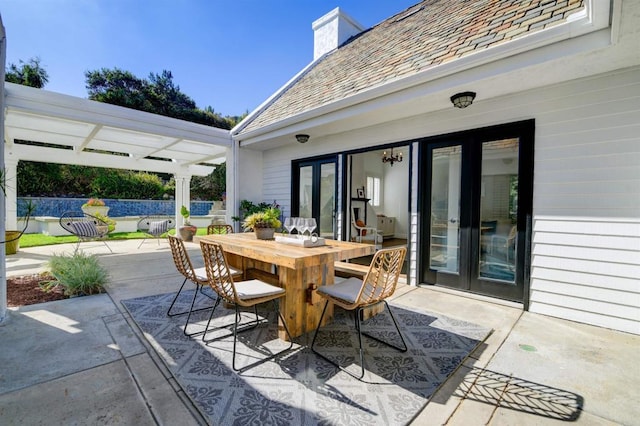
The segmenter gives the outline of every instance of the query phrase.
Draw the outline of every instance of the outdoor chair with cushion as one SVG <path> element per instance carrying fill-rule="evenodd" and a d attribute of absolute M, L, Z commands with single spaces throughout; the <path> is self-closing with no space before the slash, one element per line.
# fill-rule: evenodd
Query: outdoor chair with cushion
<path fill-rule="evenodd" d="M 174 236 L 168 235 L 167 237 L 169 241 L 174 262 L 177 269 L 184 278 L 182 285 L 176 294 L 167 312 L 167 316 L 171 317 L 181 315 L 188 314 L 183 331 L 185 335 L 190 336 L 200 333 L 199 332 L 187 333 L 187 328 L 192 313 L 209 309 L 212 307 L 209 307 L 193 310 L 198 293 L 202 294 L 217 302 L 217 297 L 212 297 L 204 292 L 204 287 L 208 285 L 207 275 L 204 267 L 198 268 L 194 268 L 183 241 L 179 238 Z M 171 311 L 175 303 L 178 299 L 187 281 L 191 281 L 196 287 L 189 310 L 181 312 L 173 313 Z M 231 268 L 230 273 L 237 277 L 242 277 L 243 272 Z"/>
<path fill-rule="evenodd" d="M 209 284 L 219 297 L 210 315 L 202 340 L 207 343 L 233 335 L 234 339 L 233 345 L 232 366 L 235 371 L 241 370 L 236 367 L 236 356 L 237 334 L 257 327 L 261 322 L 258 316 L 257 305 L 263 303 L 271 301 L 275 310 L 283 325 L 289 340 L 290 344 L 287 348 L 263 358 L 257 363 L 262 363 L 279 355 L 293 347 L 293 342 L 285 320 L 280 313 L 277 301 L 285 295 L 284 289 L 256 279 L 236 282 L 233 277 L 231 268 L 228 266 L 224 250 L 220 244 L 209 241 L 200 241 Z M 215 309 L 221 299 L 235 309 L 235 320 L 233 324 L 233 332 L 207 341 L 206 336 L 209 330 Z M 242 329 L 238 329 L 241 318 L 241 308 L 253 308 L 255 319 L 248 323 L 242 324 Z M 232 324 L 228 324 L 211 329 L 211 331 L 225 328 Z M 241 369 L 244 370 L 256 364 L 255 363 Z"/>
<path fill-rule="evenodd" d="M 234 233 L 234 230 L 232 225 L 226 224 L 210 224 L 207 228 L 207 233 L 208 235 L 217 234 L 229 234 Z"/>
<path fill-rule="evenodd" d="M 175 218 L 168 216 L 147 216 L 139 219 L 137 226 L 137 230 L 144 233 L 145 237 L 137 247 L 140 248 L 147 238 L 152 238 L 157 239 L 159 245 L 161 237 L 168 235 L 168 231 L 175 228 Z"/>
<path fill-rule="evenodd" d="M 363 377 L 365 372 L 364 361 L 364 352 L 362 344 L 362 334 L 402 352 L 407 352 L 407 347 L 394 315 L 385 299 L 389 297 L 394 293 L 406 253 L 406 247 L 379 250 L 375 255 L 363 280 L 353 277 L 332 285 L 321 286 L 316 290 L 320 296 L 326 299 L 325 305 L 313 338 L 311 346 L 312 351 L 340 369 L 359 379 Z M 355 329 L 358 335 L 361 370 L 360 376 L 356 376 L 331 359 L 318 352 L 314 347 L 319 330 L 329 302 L 346 310 L 354 312 L 355 320 Z M 371 335 L 362 332 L 361 325 L 364 310 L 374 307 L 383 303 L 388 311 L 398 333 L 402 346 L 397 346 Z"/>
<path fill-rule="evenodd" d="M 365 243 L 374 244 L 377 250 L 382 247 L 383 237 L 381 231 L 378 231 L 377 227 L 367 226 L 365 222 L 360 219 L 356 219 L 355 213 L 352 208 L 352 216 L 351 214 L 352 225 L 355 230 L 356 234 L 353 238 L 355 242 L 361 243 Z"/>
<path fill-rule="evenodd" d="M 59 220 L 59 223 L 62 228 L 68 232 L 78 237 L 78 242 L 73 253 L 77 252 L 77 251 L 81 242 L 101 240 L 112 254 L 113 252 L 105 240 L 109 231 L 108 228 L 108 224 L 104 221 L 96 217 L 89 214 L 72 212 L 69 211 L 62 214 Z"/>

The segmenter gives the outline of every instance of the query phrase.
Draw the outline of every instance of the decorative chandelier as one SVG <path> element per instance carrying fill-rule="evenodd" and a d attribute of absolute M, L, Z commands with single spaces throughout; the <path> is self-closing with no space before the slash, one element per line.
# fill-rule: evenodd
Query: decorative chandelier
<path fill-rule="evenodd" d="M 383 151 L 382 162 L 385 163 L 390 163 L 391 166 L 393 166 L 394 162 L 402 162 L 403 159 L 402 152 L 400 152 L 394 155 L 393 150 L 391 147 L 390 154 L 391 155 L 387 155 L 387 151 Z"/>

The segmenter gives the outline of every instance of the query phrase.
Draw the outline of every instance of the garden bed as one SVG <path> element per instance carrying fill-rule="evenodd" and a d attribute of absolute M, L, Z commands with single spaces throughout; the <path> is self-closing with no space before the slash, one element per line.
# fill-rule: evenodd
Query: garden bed
<path fill-rule="evenodd" d="M 62 289 L 56 289 L 49 292 L 45 292 L 40 288 L 39 284 L 44 281 L 50 281 L 54 279 L 52 276 L 45 274 L 32 274 L 7 278 L 7 307 L 16 307 L 65 299 L 69 297 L 64 295 Z"/>

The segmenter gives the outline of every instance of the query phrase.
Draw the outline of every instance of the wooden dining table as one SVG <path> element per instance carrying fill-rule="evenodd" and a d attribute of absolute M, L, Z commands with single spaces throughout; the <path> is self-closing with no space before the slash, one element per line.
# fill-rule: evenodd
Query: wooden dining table
<path fill-rule="evenodd" d="M 193 241 L 214 241 L 221 245 L 226 254 L 229 265 L 245 272 L 245 279 L 258 278 L 286 289 L 285 296 L 280 300 L 279 309 L 286 321 L 292 337 L 297 337 L 314 330 L 317 326 L 324 307 L 324 300 L 315 294 L 314 286 L 334 284 L 334 262 L 374 254 L 375 245 L 325 239 L 326 245 L 317 247 L 304 247 L 271 240 L 258 240 L 254 233 L 235 233 L 233 234 L 215 234 L 195 237 Z M 323 324 L 332 320 L 333 314 L 333 306 L 328 306 Z M 282 324 L 278 324 L 278 332 L 281 339 L 286 340 L 286 334 Z"/>

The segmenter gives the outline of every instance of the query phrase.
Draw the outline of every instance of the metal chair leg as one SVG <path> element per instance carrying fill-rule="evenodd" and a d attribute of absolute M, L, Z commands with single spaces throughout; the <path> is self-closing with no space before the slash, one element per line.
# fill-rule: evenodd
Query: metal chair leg
<path fill-rule="evenodd" d="M 365 373 L 364 360 L 364 350 L 362 344 L 362 335 L 366 336 L 402 352 L 406 352 L 408 348 L 394 315 L 386 301 L 383 301 L 389 312 L 395 327 L 404 346 L 402 347 L 397 346 L 385 341 L 381 340 L 374 336 L 363 332 L 361 328 L 361 323 L 360 319 L 363 308 L 357 308 L 355 312 L 355 327 L 358 334 L 360 359 L 361 365 L 361 372 L 360 376 L 355 375 L 315 349 L 314 347 L 317 335 L 329 301 L 327 300 L 314 335 L 311 345 L 311 350 L 316 354 L 322 358 L 346 373 L 359 380 L 363 378 Z"/>
<path fill-rule="evenodd" d="M 234 334 L 232 333 L 206 340 L 206 334 L 210 331 L 223 329 L 229 327 L 230 323 L 215 327 L 210 330 L 209 329 L 210 324 L 212 320 L 215 307 L 217 307 L 221 299 L 218 297 L 218 301 L 215 305 L 211 313 L 204 332 L 203 331 L 202 340 L 203 342 L 207 343 L 225 338 Z M 255 320 L 243 325 L 244 327 L 237 332 L 241 332 L 251 330 L 257 327 L 260 323 L 257 311 L 257 307 L 254 305 L 254 312 L 257 320 Z M 241 318 L 241 312 L 240 315 L 234 322 L 235 327 Z M 238 305 L 234 305 L 236 311 L 240 313 Z"/>
<path fill-rule="evenodd" d="M 403 346 L 401 347 L 397 346 L 386 341 L 384 341 L 374 336 L 367 333 L 361 333 L 368 337 L 379 342 L 395 349 L 401 352 L 407 352 L 408 348 L 404 339 L 403 335 L 400 330 L 397 322 L 386 300 L 381 301 L 384 303 L 390 315 L 399 336 Z M 360 315 L 358 312 L 358 318 Z"/>
<path fill-rule="evenodd" d="M 278 352 L 264 358 L 247 366 L 240 368 L 241 369 L 236 368 L 236 357 L 237 335 L 237 328 L 240 317 L 239 312 L 238 306 L 236 304 L 236 321 L 234 325 L 234 337 L 233 350 L 232 367 L 234 371 L 244 371 L 258 364 L 260 364 L 272 359 L 281 354 L 285 352 L 290 350 L 293 346 L 293 341 L 288 328 L 285 321 L 280 312 L 275 298 L 273 301 L 275 311 L 277 312 L 276 324 L 276 328 L 278 323 L 277 318 L 281 319 L 289 340 L 290 344 L 288 347 Z M 254 307 L 257 317 L 257 307 L 255 304 Z"/>
<path fill-rule="evenodd" d="M 174 297 L 170 306 L 167 312 L 167 316 L 171 317 L 183 315 L 190 312 L 186 310 L 182 312 L 176 313 L 171 313 L 171 309 L 172 309 L 187 281 L 186 277 L 180 288 Z M 207 294 L 203 292 L 203 286 L 199 286 L 200 288 L 200 293 L 204 295 L 212 300 L 217 300 L 217 298 L 212 297 Z M 197 309 L 192 312 L 197 312 L 207 310 L 211 307 L 206 307 L 204 308 Z M 196 287 L 196 293 L 198 290 Z"/>
<path fill-rule="evenodd" d="M 198 291 L 200 287 L 201 286 L 197 285 L 192 300 L 191 304 L 184 327 L 183 332 L 186 336 L 190 337 L 198 334 L 203 333 L 203 331 L 191 333 L 187 333 L 187 328 L 189 323 L 190 317 L 193 311 L 193 307 L 198 294 Z M 202 308 L 198 310 L 196 311 L 198 311 L 206 309 L 211 309 L 209 308 Z"/>
<path fill-rule="evenodd" d="M 182 290 L 187 281 L 187 278 L 185 278 L 180 288 L 177 293 L 176 293 L 168 310 L 167 311 L 167 316 L 171 317 L 174 316 L 181 315 L 187 312 L 187 311 L 182 312 L 180 313 L 172 314 L 170 313 Z"/>
<path fill-rule="evenodd" d="M 103 240 L 103 242 L 107 247 L 110 251 L 112 253 L 113 253 L 112 249 L 108 245 L 105 240 L 104 242 Z"/>

